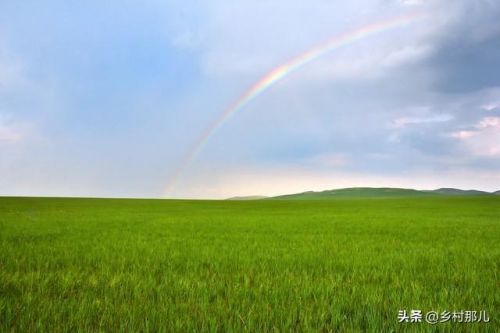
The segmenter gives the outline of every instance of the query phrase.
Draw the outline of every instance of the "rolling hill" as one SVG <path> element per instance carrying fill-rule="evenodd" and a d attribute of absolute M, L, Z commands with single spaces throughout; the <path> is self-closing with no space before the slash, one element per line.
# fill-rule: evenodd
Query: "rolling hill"
<path fill-rule="evenodd" d="M 497 193 L 491 193 L 483 191 L 473 190 L 464 190 L 452 188 L 442 188 L 432 191 L 435 193 L 446 195 L 489 195 Z"/>
<path fill-rule="evenodd" d="M 494 195 L 492 193 L 474 190 L 465 190 L 450 188 L 442 188 L 434 190 L 420 190 L 400 188 L 380 188 L 361 187 L 357 188 L 349 188 L 320 191 L 319 192 L 311 191 L 293 194 L 283 195 L 270 198 L 268 199 L 291 200 L 321 200 L 341 198 L 380 198 L 403 197 L 421 197 L 444 196 L 467 196 L 490 195 Z M 495 192 L 496 195 L 500 194 L 500 190 L 499 192 Z"/>

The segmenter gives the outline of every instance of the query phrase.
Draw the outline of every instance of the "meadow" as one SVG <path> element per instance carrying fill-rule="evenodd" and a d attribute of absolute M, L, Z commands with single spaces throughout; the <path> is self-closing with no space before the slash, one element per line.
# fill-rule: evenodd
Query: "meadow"
<path fill-rule="evenodd" d="M 87 332 L 91 331 L 160 332 L 494 332 L 500 331 L 498 314 L 500 307 L 500 197 L 433 197 L 376 199 L 216 201 L 102 199 L 0 198 L 0 332 Z M 490 323 L 456 324 L 398 323 L 398 310 L 431 311 L 486 310 L 491 318 Z"/>

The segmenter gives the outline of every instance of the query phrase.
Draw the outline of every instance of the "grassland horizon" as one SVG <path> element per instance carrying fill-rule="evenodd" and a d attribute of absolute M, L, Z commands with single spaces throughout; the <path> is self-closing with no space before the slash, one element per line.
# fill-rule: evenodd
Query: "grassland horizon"
<path fill-rule="evenodd" d="M 202 201 L 215 200 L 260 200 L 265 199 L 282 200 L 306 200 L 348 198 L 385 198 L 432 196 L 480 196 L 485 195 L 489 196 L 496 195 L 500 195 L 500 190 L 494 191 L 489 191 L 473 189 L 466 189 L 447 187 L 448 188 L 426 189 L 392 187 L 347 187 L 345 188 L 339 188 L 293 193 L 287 193 L 275 195 L 236 195 L 223 198 L 187 198 L 157 197 L 153 196 L 149 197 L 139 196 L 85 196 L 49 195 L 45 196 L 23 195 L 0 195 L 0 198 L 47 198 L 60 199 L 64 198 L 81 199 L 136 199 L 159 200 L 198 200 Z"/>

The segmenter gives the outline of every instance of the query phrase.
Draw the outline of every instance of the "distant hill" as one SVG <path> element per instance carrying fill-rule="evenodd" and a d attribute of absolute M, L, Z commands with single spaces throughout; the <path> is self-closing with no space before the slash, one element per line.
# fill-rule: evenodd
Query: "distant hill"
<path fill-rule="evenodd" d="M 360 187 L 356 188 L 349 188 L 320 191 L 319 192 L 311 191 L 293 194 L 277 196 L 268 199 L 299 200 L 323 200 L 339 198 L 379 198 L 402 197 L 431 197 L 435 196 L 478 195 L 493 195 L 491 193 L 473 190 L 464 190 L 449 188 L 442 188 L 435 190 L 421 190 L 398 188 L 381 188 Z M 495 194 L 500 195 L 500 191 Z"/>
<path fill-rule="evenodd" d="M 495 195 L 500 195 L 500 190 L 492 193 Z"/>
<path fill-rule="evenodd" d="M 294 194 L 273 197 L 273 199 L 288 199 L 307 200 L 309 199 L 313 200 L 322 199 L 345 198 L 350 198 L 389 197 L 397 197 L 420 196 L 432 196 L 437 194 L 430 192 L 420 191 L 412 189 L 394 188 L 373 188 L 361 187 L 359 188 L 349 188 L 329 190 L 318 192 L 312 191 Z"/>
<path fill-rule="evenodd" d="M 446 195 L 491 195 L 492 193 L 487 192 L 483 191 L 473 190 L 464 190 L 452 188 L 441 188 L 433 191 L 432 192 L 441 194 Z"/>
<path fill-rule="evenodd" d="M 227 200 L 258 200 L 267 198 L 269 197 L 263 196 L 237 196 L 226 199 Z"/>

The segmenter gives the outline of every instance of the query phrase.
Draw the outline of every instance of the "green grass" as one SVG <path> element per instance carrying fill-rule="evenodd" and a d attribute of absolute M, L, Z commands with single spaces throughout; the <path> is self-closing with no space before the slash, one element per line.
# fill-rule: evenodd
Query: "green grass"
<path fill-rule="evenodd" d="M 500 197 L 486 197 L 455 197 L 298 201 L 190 201 L 15 198 L 0 198 L 0 331 L 76 332 L 80 331 L 251 332 L 351 332 L 432 331 L 499 332 Z M 398 324 L 396 315 L 399 309 L 444 310 L 487 310 L 491 318 L 490 324 Z"/>

